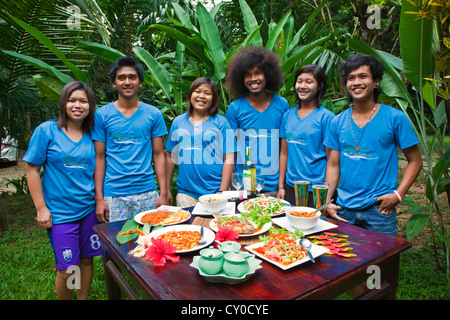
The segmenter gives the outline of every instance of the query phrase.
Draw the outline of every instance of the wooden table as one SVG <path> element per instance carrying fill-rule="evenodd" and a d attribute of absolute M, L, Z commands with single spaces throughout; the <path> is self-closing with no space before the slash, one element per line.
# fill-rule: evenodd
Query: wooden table
<path fill-rule="evenodd" d="M 97 225 L 94 229 L 102 240 L 104 253 L 103 258 L 108 299 L 120 299 L 122 292 L 131 299 L 194 300 L 254 300 L 331 299 L 355 287 L 363 287 L 366 291 L 353 298 L 368 299 L 395 299 L 398 280 L 399 257 L 401 252 L 411 247 L 410 243 L 404 240 L 391 237 L 327 218 L 329 222 L 336 224 L 337 228 L 326 231 L 349 235 L 351 238 L 363 240 L 368 242 L 353 241 L 360 245 L 352 245 L 353 251 L 357 256 L 353 258 L 345 258 L 333 255 L 323 255 L 315 259 L 316 263 L 308 262 L 285 271 L 266 261 L 261 262 L 262 267 L 247 281 L 239 284 L 231 285 L 220 283 L 209 283 L 199 274 L 198 270 L 190 266 L 193 258 L 199 252 L 180 254 L 181 258 L 178 263 L 167 262 L 163 267 L 155 267 L 150 260 L 129 256 L 128 251 L 135 247 L 134 240 L 120 246 L 115 238 L 125 221 Z M 376 277 L 379 273 L 381 288 L 368 290 L 366 284 L 368 279 Z M 193 216 L 187 223 L 207 225 L 207 220 L 202 217 Z"/>

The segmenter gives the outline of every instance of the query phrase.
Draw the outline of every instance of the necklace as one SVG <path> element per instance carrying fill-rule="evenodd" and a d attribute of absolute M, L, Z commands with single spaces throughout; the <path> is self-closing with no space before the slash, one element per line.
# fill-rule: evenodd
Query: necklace
<path fill-rule="evenodd" d="M 353 106 L 351 109 L 350 123 L 351 133 L 354 141 L 356 145 L 355 150 L 358 154 L 360 150 L 359 144 L 361 141 L 365 133 L 367 125 L 371 120 L 372 117 L 376 109 L 377 103 L 375 103 L 375 104 L 370 115 L 366 124 L 364 125 L 363 130 L 360 137 L 358 141 L 356 139 L 353 130 L 352 120 L 353 112 Z"/>
<path fill-rule="evenodd" d="M 190 122 L 192 123 L 194 127 L 194 131 L 198 131 L 198 126 L 202 124 L 204 122 L 209 118 L 209 115 L 206 115 L 202 118 L 204 119 L 199 120 L 195 120 L 193 116 L 189 117 Z"/>

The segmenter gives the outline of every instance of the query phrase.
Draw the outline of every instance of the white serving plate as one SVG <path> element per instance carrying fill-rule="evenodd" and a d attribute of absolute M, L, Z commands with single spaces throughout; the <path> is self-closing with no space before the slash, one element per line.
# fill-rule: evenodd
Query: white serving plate
<path fill-rule="evenodd" d="M 192 215 L 205 216 L 210 216 L 214 214 L 205 210 L 201 203 L 197 203 L 194 208 L 192 212 Z M 235 202 L 228 202 L 226 206 L 221 212 L 216 212 L 224 215 L 233 215 L 235 214 L 236 204 Z"/>
<path fill-rule="evenodd" d="M 302 259 L 295 262 L 289 265 L 284 265 L 275 261 L 269 259 L 263 255 L 253 250 L 254 249 L 263 246 L 264 244 L 263 242 L 259 242 L 251 245 L 246 246 L 245 249 L 249 250 L 251 253 L 268 262 L 271 263 L 284 270 L 287 270 L 291 268 L 295 267 L 304 263 L 310 261 L 310 259 L 308 255 L 307 255 Z M 314 244 L 313 243 L 310 251 L 313 257 L 315 258 L 329 251 L 327 248 Z"/>
<path fill-rule="evenodd" d="M 173 231 L 199 231 L 200 233 L 201 226 L 197 225 L 183 224 L 175 225 L 161 228 L 151 233 L 146 236 L 152 238 L 152 237 L 156 238 L 168 232 Z M 213 242 L 215 238 L 215 233 L 211 230 L 205 227 L 204 230 L 204 238 L 207 242 L 203 244 L 191 249 L 182 251 L 177 250 L 176 253 L 184 253 L 196 251 L 205 248 Z"/>
<path fill-rule="evenodd" d="M 138 223 L 143 225 L 144 223 L 141 222 L 141 218 L 146 214 L 150 212 L 160 211 L 164 211 L 166 210 L 157 209 L 152 209 L 154 210 L 149 210 L 141 212 L 135 215 L 134 220 Z M 168 226 L 180 224 L 188 220 L 191 216 L 191 215 L 188 211 L 189 215 L 186 219 L 185 219 L 179 222 L 172 223 L 164 225 L 164 226 Z M 172 215 L 177 212 L 167 210 L 171 215 Z"/>
<path fill-rule="evenodd" d="M 319 221 L 316 226 L 310 229 L 306 230 L 298 230 L 302 232 L 304 236 L 324 231 L 330 229 L 337 228 L 337 225 L 321 219 L 319 219 Z M 272 222 L 282 228 L 284 228 L 289 231 L 293 232 L 297 230 L 293 225 L 291 225 L 287 219 L 288 218 L 284 216 L 282 217 L 272 218 Z"/>

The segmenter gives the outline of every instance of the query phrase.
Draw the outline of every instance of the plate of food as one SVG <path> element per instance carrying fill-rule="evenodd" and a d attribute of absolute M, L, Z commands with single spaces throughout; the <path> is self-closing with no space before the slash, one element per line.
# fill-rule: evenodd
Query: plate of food
<path fill-rule="evenodd" d="M 190 212 L 185 210 L 180 209 L 174 212 L 174 211 L 156 209 L 150 210 L 139 213 L 133 218 L 137 223 L 142 224 L 148 223 L 153 226 L 159 225 L 168 226 L 182 223 L 188 220 L 191 216 Z"/>
<path fill-rule="evenodd" d="M 271 219 L 262 220 L 258 221 L 254 221 L 241 215 L 235 215 L 231 216 L 227 216 L 217 217 L 210 221 L 210 227 L 213 231 L 217 232 L 219 229 L 219 227 L 226 226 L 230 227 L 234 231 L 239 234 L 240 237 L 247 237 L 259 235 L 264 233 L 268 231 L 272 225 Z"/>
<path fill-rule="evenodd" d="M 272 228 L 268 236 L 260 237 L 260 242 L 245 247 L 245 248 L 259 257 L 275 265 L 284 270 L 289 269 L 304 263 L 310 261 L 307 251 L 298 244 L 299 239 L 300 238 L 293 233 L 282 229 L 275 230 Z M 312 244 L 310 251 L 313 257 L 315 258 L 329 251 L 327 248 L 318 245 Z"/>
<path fill-rule="evenodd" d="M 277 216 L 285 213 L 286 206 L 290 206 L 290 203 L 284 200 L 269 196 L 260 196 L 262 197 L 257 197 L 241 202 L 238 206 L 239 212 L 248 212 L 257 213 L 261 215 L 266 215 Z"/>
<path fill-rule="evenodd" d="M 159 238 L 172 244 L 175 248 L 177 253 L 184 253 L 199 250 L 211 244 L 215 238 L 215 233 L 211 230 L 207 228 L 204 228 L 204 233 L 203 238 L 207 241 L 199 246 L 198 242 L 201 238 L 200 233 L 201 226 L 184 224 L 185 225 L 174 225 L 158 229 L 144 236 L 140 236 L 136 242 L 139 245 L 145 245 L 145 243 L 151 243 L 151 238 Z"/>

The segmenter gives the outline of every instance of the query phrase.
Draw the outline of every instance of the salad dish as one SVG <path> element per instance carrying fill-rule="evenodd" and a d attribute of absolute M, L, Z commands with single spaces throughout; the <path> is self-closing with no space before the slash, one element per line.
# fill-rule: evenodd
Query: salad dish
<path fill-rule="evenodd" d="M 260 236 L 260 242 L 258 243 L 247 246 L 245 248 L 259 257 L 279 267 L 284 270 L 286 270 L 304 263 L 311 260 L 308 256 L 307 251 L 298 244 L 300 236 L 299 232 L 291 232 L 284 229 L 278 229 L 270 228 L 270 234 L 267 236 Z M 311 253 L 314 258 L 319 256 L 329 251 L 329 249 L 313 244 L 310 250 Z"/>
<path fill-rule="evenodd" d="M 290 206 L 289 202 L 269 196 L 270 197 L 264 196 L 260 196 L 262 197 L 257 197 L 241 202 L 238 206 L 239 212 L 252 213 L 256 213 L 260 215 L 265 215 L 276 216 L 284 214 L 287 206 Z"/>

